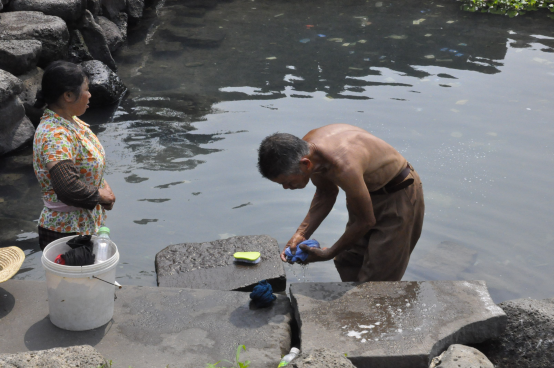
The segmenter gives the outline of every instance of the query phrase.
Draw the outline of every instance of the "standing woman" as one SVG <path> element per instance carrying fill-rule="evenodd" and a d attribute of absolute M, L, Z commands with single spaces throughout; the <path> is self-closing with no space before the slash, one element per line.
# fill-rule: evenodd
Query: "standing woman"
<path fill-rule="evenodd" d="M 60 238 L 73 235 L 92 235 L 104 224 L 106 217 L 105 210 L 111 210 L 115 202 L 115 197 L 108 183 L 104 180 L 105 152 L 96 135 L 90 129 L 88 125 L 76 117 L 85 114 L 91 96 L 88 86 L 88 78 L 79 65 L 63 61 L 57 61 L 50 64 L 45 70 L 42 80 L 42 91 L 37 97 L 37 104 L 48 105 L 36 130 L 33 145 L 33 167 L 41 188 L 44 205 L 38 224 L 39 244 L 42 251 L 51 242 Z"/>

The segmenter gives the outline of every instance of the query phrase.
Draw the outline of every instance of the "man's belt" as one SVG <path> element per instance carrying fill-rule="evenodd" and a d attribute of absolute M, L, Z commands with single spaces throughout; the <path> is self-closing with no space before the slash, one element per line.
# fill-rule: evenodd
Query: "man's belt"
<path fill-rule="evenodd" d="M 372 195 L 379 195 L 390 194 L 396 192 L 409 186 L 414 182 L 414 178 L 405 179 L 410 173 L 412 169 L 411 165 L 408 163 L 405 169 L 404 169 L 394 178 L 390 181 L 383 187 L 377 190 L 369 193 Z"/>

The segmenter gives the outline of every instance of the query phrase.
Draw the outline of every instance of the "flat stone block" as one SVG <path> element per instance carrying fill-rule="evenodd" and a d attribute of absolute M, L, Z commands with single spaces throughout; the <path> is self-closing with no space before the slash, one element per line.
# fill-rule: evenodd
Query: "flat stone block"
<path fill-rule="evenodd" d="M 8 11 L 36 11 L 41 12 L 47 15 L 56 16 L 61 18 L 65 21 L 70 23 L 77 20 L 83 14 L 83 5 L 81 0 L 11 0 L 8 7 Z"/>
<path fill-rule="evenodd" d="M 356 367 L 386 368 L 427 368 L 432 359 L 452 344 L 465 344 L 478 343 L 499 336 L 506 326 L 506 314 L 491 300 L 484 281 L 426 281 L 422 282 L 318 283 L 303 283 L 291 284 L 290 289 L 291 298 L 300 330 L 301 348 L 305 353 L 317 348 L 325 348 L 345 353 Z"/>
<path fill-rule="evenodd" d="M 68 368 L 82 367 L 87 368 L 89 367 L 94 368 L 101 367 L 108 364 L 101 354 L 89 345 L 77 346 L 67 348 L 57 348 L 39 351 L 25 352 L 14 354 L 0 354 L 0 367 L 7 368 L 38 368 L 45 367 Z"/>
<path fill-rule="evenodd" d="M 112 368 L 144 367 L 199 368 L 223 359 L 234 360 L 237 346 L 245 344 L 247 351 L 241 353 L 241 361 L 248 360 L 252 362 L 251 367 L 262 368 L 274 368 L 278 365 L 280 358 L 290 350 L 292 309 L 288 298 L 280 294 L 270 307 L 261 309 L 251 309 L 249 294 L 241 292 L 150 287 L 124 286 L 116 291 L 115 308 L 113 318 L 108 324 L 93 330 L 77 332 L 59 329 L 50 322 L 48 315 L 47 289 L 46 282 L 9 280 L 0 285 L 0 352 L 10 354 L 32 350 L 39 350 L 80 345 L 91 345 L 107 360 L 113 361 Z M 87 365 L 79 365 L 83 368 L 92 368 Z"/>
<path fill-rule="evenodd" d="M 216 241 L 201 243 L 189 243 L 170 245 L 158 253 L 155 260 L 158 285 L 164 287 L 180 287 L 198 289 L 249 291 L 260 281 L 265 279 L 271 284 L 274 292 L 284 291 L 286 287 L 286 280 L 285 271 L 280 256 L 278 244 L 276 240 L 266 235 L 258 235 L 256 236 L 238 236 Z M 261 262 L 254 265 L 243 265 L 234 263 L 233 253 L 240 251 L 256 251 L 261 253 Z"/>

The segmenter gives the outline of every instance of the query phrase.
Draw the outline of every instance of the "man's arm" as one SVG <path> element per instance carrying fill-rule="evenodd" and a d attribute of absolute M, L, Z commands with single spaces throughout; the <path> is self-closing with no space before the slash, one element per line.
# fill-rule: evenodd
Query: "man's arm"
<path fill-rule="evenodd" d="M 339 190 L 337 185 L 326 179 L 314 175 L 311 180 L 316 187 L 316 191 L 310 206 L 308 213 L 296 232 L 286 245 L 281 254 L 281 259 L 286 262 L 285 250 L 290 247 L 292 252 L 294 253 L 297 245 L 311 236 L 331 211 L 335 203 Z"/>
<path fill-rule="evenodd" d="M 348 209 L 350 217 L 350 220 L 343 235 L 338 240 L 331 248 L 318 249 L 309 247 L 302 245 L 301 248 L 309 254 L 307 262 L 313 262 L 330 260 L 343 251 L 349 248 L 355 242 L 369 231 L 376 224 L 370 195 L 364 180 L 362 171 L 350 168 L 348 168 L 338 175 L 337 183 L 346 193 Z"/>

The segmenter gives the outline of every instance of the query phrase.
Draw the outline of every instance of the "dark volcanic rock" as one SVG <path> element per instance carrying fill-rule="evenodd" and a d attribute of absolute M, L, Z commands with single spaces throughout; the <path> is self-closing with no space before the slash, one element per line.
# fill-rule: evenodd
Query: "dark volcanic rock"
<path fill-rule="evenodd" d="M 119 29 L 122 35 L 124 42 L 127 38 L 128 20 L 128 16 L 125 12 L 120 12 L 115 18 L 111 19 L 117 26 Z"/>
<path fill-rule="evenodd" d="M 119 100 L 123 96 L 126 91 L 126 87 L 118 76 L 104 64 L 97 60 L 82 62 L 81 64 L 89 79 L 89 89 L 92 96 L 90 100 L 90 107 L 111 105 Z"/>
<path fill-rule="evenodd" d="M 42 48 L 41 42 L 36 40 L 12 40 L 10 41 L 0 41 L 0 68 L 15 75 L 23 74 L 36 67 Z"/>
<path fill-rule="evenodd" d="M 82 16 L 84 10 L 82 0 L 11 0 L 7 9 L 9 11 L 37 11 L 45 14 L 59 17 L 69 23 L 74 22 Z"/>
<path fill-rule="evenodd" d="M 157 275 L 158 285 L 164 287 L 180 287 L 201 289 L 251 291 L 258 282 L 265 279 L 272 285 L 274 292 L 284 291 L 286 286 L 286 279 L 277 241 L 266 235 L 256 236 L 238 236 L 216 241 L 201 243 L 189 243 L 170 245 L 158 253 L 155 260 Z M 261 253 L 261 262 L 254 265 L 235 264 L 233 254 L 239 251 L 257 251 Z"/>
<path fill-rule="evenodd" d="M 527 299 L 519 299 L 505 302 L 498 304 L 508 316 L 506 331 L 498 339 L 476 346 L 479 350 L 485 354 L 497 368 L 552 368 L 554 360 L 554 298 L 541 300 Z"/>
<path fill-rule="evenodd" d="M 85 41 L 89 51 L 93 58 L 102 62 L 112 69 L 110 70 L 117 71 L 117 67 L 109 48 L 107 39 L 101 26 L 95 22 L 93 15 L 87 9 L 79 24 L 79 29 L 81 32 Z"/>
<path fill-rule="evenodd" d="M 433 359 L 429 368 L 495 368 L 493 365 L 485 355 L 476 349 L 468 346 L 457 344 L 449 345 L 449 348 L 439 356 Z"/>
<path fill-rule="evenodd" d="M 10 73 L 0 69 L 0 107 L 3 106 L 6 101 L 22 92 L 23 86 L 21 80 L 16 77 Z"/>
<path fill-rule="evenodd" d="M 86 9 L 90 11 L 94 16 L 98 16 L 100 13 L 102 4 L 101 0 L 87 0 L 87 2 Z"/>
<path fill-rule="evenodd" d="M 130 23 L 136 23 L 141 19 L 143 15 L 144 5 L 145 5 L 144 0 L 127 0 L 127 4 L 126 13 L 127 13 L 129 18 L 128 18 Z"/>
<path fill-rule="evenodd" d="M 25 11 L 16 12 L 0 13 L 0 40 L 36 40 L 42 42 L 42 50 L 40 56 L 38 65 L 42 67 L 47 65 L 52 61 L 63 59 L 67 56 L 67 47 L 69 39 L 69 33 L 66 24 L 60 17 L 45 15 L 39 12 Z"/>
<path fill-rule="evenodd" d="M 35 69 L 19 77 L 23 84 L 23 91 L 18 95 L 24 106 L 26 115 L 30 120 L 34 127 L 36 128 L 40 122 L 40 119 L 44 111 L 44 107 L 36 108 L 34 107 L 36 100 L 36 94 L 41 88 L 42 77 L 44 73 L 42 69 L 36 67 Z"/>
<path fill-rule="evenodd" d="M 124 42 L 124 38 L 119 28 L 116 24 L 105 17 L 99 15 L 98 19 L 98 23 L 103 30 L 107 41 L 110 52 L 113 53 L 117 50 L 122 46 Z"/>
<path fill-rule="evenodd" d="M 0 155 L 16 150 L 30 142 L 34 135 L 34 128 L 31 122 L 25 115 L 25 110 L 23 105 L 17 96 L 13 96 L 0 106 L 0 115 L 2 118 L 0 121 Z"/>
<path fill-rule="evenodd" d="M 70 38 L 68 50 L 68 61 L 78 64 L 84 61 L 88 61 L 94 59 L 90 53 L 82 34 L 79 30 L 75 29 L 70 32 Z"/>
<path fill-rule="evenodd" d="M 59 348 L 37 351 L 32 351 L 13 354 L 0 354 L 0 366 L 7 368 L 27 368 L 50 367 L 63 368 L 86 367 L 103 367 L 109 365 L 100 353 L 92 347 L 87 344 L 82 346 L 74 346 L 66 348 Z"/>
<path fill-rule="evenodd" d="M 113 20 L 113 19 L 117 17 L 120 12 L 124 12 L 126 10 L 127 4 L 127 0 L 102 0 L 102 5 L 104 10 L 104 15 Z"/>

